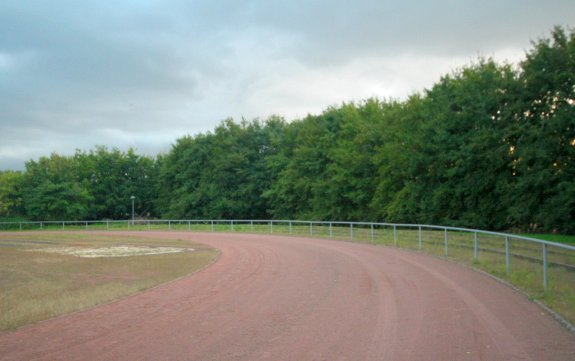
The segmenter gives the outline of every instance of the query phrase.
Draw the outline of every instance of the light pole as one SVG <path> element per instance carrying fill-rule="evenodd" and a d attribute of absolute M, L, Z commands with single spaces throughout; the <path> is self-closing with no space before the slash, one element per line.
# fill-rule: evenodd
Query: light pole
<path fill-rule="evenodd" d="M 134 202 L 136 197 L 132 195 L 130 198 L 132 202 L 132 226 L 134 226 L 135 217 L 134 212 Z"/>

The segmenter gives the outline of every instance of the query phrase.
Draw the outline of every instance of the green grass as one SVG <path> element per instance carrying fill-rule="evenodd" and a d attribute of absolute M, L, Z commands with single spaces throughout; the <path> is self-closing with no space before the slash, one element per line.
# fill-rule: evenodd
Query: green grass
<path fill-rule="evenodd" d="M 539 239 L 548 241 L 553 242 L 575 245 L 575 235 L 569 235 L 547 234 L 521 234 L 521 236 L 522 236 Z"/>
<path fill-rule="evenodd" d="M 213 261 L 217 256 L 217 251 L 203 246 L 180 240 L 140 239 L 136 237 L 118 236 L 110 237 L 87 233 L 81 234 L 72 233 L 64 234 L 34 232 L 32 233 L 0 233 L 0 330 L 8 330 L 66 313 L 88 308 L 121 297 L 138 292 L 185 275 L 203 267 Z M 137 245 L 191 247 L 197 251 L 172 254 L 108 258 L 81 258 L 72 256 L 30 251 L 39 248 L 69 246 L 84 247 L 115 246 L 116 245 Z"/>

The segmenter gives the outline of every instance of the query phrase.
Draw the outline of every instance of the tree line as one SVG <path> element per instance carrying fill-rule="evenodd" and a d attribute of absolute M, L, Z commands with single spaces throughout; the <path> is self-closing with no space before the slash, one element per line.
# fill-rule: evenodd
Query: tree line
<path fill-rule="evenodd" d="M 575 233 L 575 32 L 556 27 L 549 38 L 535 41 L 520 65 L 500 64 L 486 58 L 444 76 L 429 89 L 401 101 L 392 99 L 369 99 L 328 108 L 320 114 L 289 122 L 278 116 L 262 120 L 241 121 L 225 120 L 211 132 L 178 138 L 169 152 L 153 157 L 138 155 L 133 149 L 125 152 L 100 146 L 88 152 L 78 151 L 72 156 L 53 155 L 27 162 L 24 172 L 6 171 L 0 173 L 0 218 L 19 217 L 37 220 L 124 219 L 129 217 L 132 195 L 136 197 L 137 216 L 192 219 L 289 219 L 423 223 L 460 226 L 494 230 L 512 230 Z"/>

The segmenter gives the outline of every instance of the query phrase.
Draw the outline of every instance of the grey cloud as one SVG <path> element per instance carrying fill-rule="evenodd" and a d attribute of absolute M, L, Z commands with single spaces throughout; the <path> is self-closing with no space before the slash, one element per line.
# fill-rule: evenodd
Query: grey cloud
<path fill-rule="evenodd" d="M 401 53 L 410 53 L 416 56 L 428 54 L 441 55 L 457 55 L 473 53 L 487 46 L 501 48 L 521 42 L 528 45 L 530 38 L 547 34 L 541 32 L 541 24 L 545 28 L 557 24 L 569 25 L 575 13 L 575 7 L 570 0 L 530 1 L 490 0 L 486 1 L 390 1 L 374 0 L 350 2 L 346 1 L 310 1 L 303 7 L 301 3 L 292 1 L 275 2 L 263 1 L 250 1 L 252 11 L 245 15 L 253 23 L 297 36 L 300 43 L 292 55 L 317 66 L 348 61 L 355 57 L 367 54 L 390 55 Z"/>
<path fill-rule="evenodd" d="M 275 111 L 303 115 L 308 111 L 313 112 L 353 95 L 342 90 L 353 90 L 354 94 L 369 94 L 371 88 L 383 89 L 371 95 L 404 96 L 393 91 L 420 87 L 417 76 L 404 74 L 415 66 L 429 78 L 440 76 L 438 64 L 453 59 L 469 61 L 479 54 L 528 48 L 530 40 L 547 34 L 553 25 L 571 25 L 575 16 L 575 3 L 571 0 L 415 1 L 362 0 L 252 1 L 220 0 L 205 1 L 161 0 L 111 2 L 62 0 L 45 1 L 5 0 L 0 3 L 0 169 L 13 167 L 15 154 L 22 153 L 22 159 L 58 152 L 71 153 L 76 148 L 89 149 L 96 144 L 143 147 L 148 151 L 163 150 L 180 135 L 209 130 L 227 116 L 266 116 Z M 411 68 L 396 65 L 411 58 L 415 59 Z M 362 67 L 373 69 L 373 80 Z"/>

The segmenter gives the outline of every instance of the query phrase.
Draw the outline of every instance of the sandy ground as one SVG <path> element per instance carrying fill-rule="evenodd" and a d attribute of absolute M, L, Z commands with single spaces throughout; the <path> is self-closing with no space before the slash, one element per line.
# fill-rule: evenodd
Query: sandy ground
<path fill-rule="evenodd" d="M 28 251 L 37 252 L 56 253 L 56 254 L 77 256 L 83 258 L 96 258 L 119 257 L 141 256 L 161 254 L 166 254 L 177 253 L 187 251 L 194 251 L 190 248 L 164 247 L 134 246 L 115 246 L 113 247 L 99 247 L 95 248 L 85 247 L 57 247 L 33 249 Z"/>
<path fill-rule="evenodd" d="M 161 234 L 167 238 L 186 238 L 218 248 L 222 253 L 219 261 L 200 272 L 150 291 L 91 309 L 0 334 L 0 360 L 388 360 L 392 361 L 411 360 L 439 361 L 460 360 L 556 360 L 575 361 L 575 337 L 536 305 L 507 287 L 479 273 L 450 262 L 421 254 L 390 248 L 325 240 L 261 235 L 178 233 Z"/>

